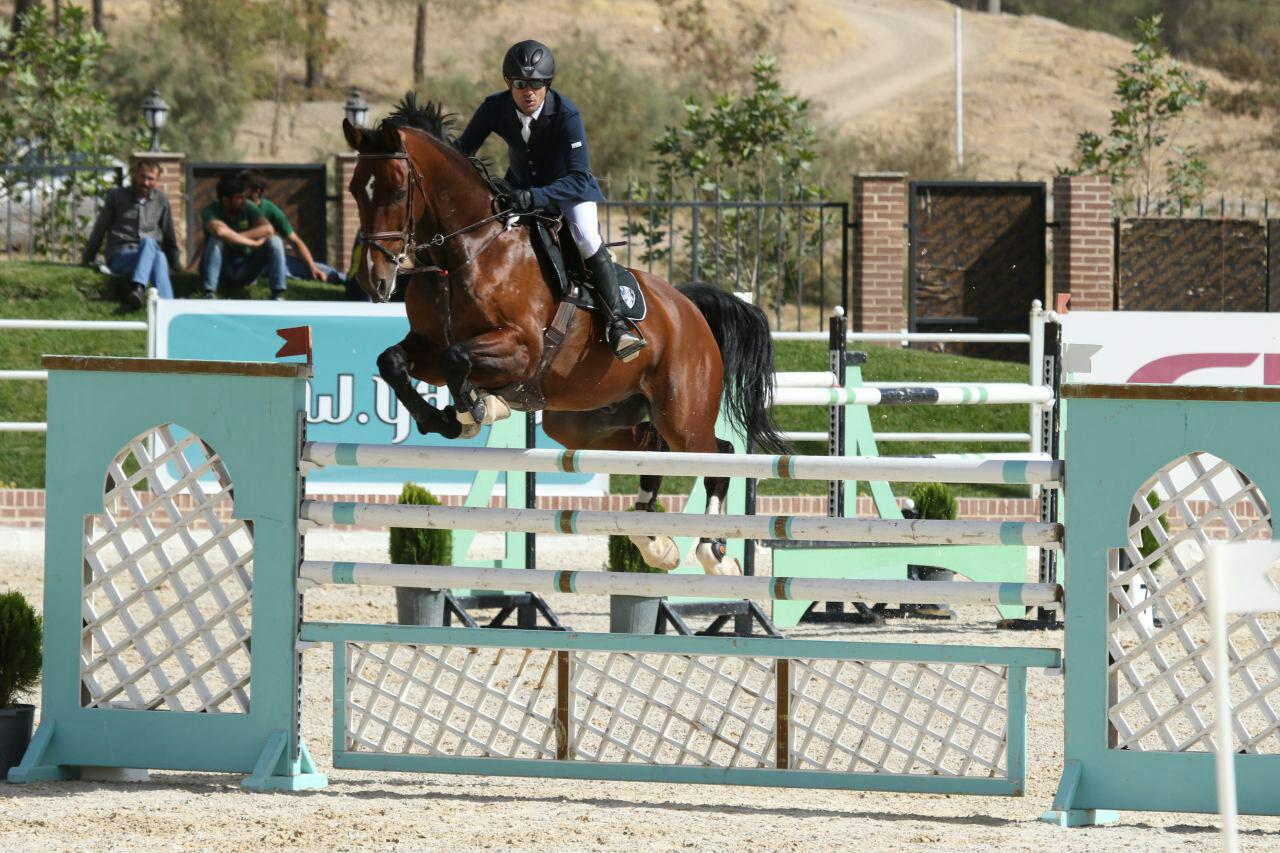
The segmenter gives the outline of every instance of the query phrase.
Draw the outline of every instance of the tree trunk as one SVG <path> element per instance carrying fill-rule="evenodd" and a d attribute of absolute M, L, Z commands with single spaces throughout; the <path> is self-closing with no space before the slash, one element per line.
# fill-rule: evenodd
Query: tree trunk
<path fill-rule="evenodd" d="M 100 33 L 105 33 L 103 22 L 103 0 L 92 0 L 92 25 L 94 29 Z"/>
<path fill-rule="evenodd" d="M 327 38 L 327 2 L 323 0 L 308 0 L 307 7 L 308 27 L 307 46 L 305 54 L 305 87 L 309 90 L 313 89 L 320 83 L 323 76 L 324 56 Z"/>
<path fill-rule="evenodd" d="M 417 2 L 413 59 L 413 80 L 416 86 L 425 76 L 425 57 L 427 26 L 427 2 Z"/>
<path fill-rule="evenodd" d="M 41 5 L 42 0 L 15 0 L 11 31 L 16 36 L 21 30 L 21 19 L 26 12 L 33 7 Z"/>

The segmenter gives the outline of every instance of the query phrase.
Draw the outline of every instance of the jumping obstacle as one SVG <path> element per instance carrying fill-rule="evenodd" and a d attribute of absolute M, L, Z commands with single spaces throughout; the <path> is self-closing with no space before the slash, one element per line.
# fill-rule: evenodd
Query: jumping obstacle
<path fill-rule="evenodd" d="M 86 766 L 239 772 L 250 789 L 297 789 L 325 784 L 300 738 L 301 642 L 334 644 L 334 766 L 387 770 L 1016 795 L 1025 791 L 1026 669 L 1062 664 L 1057 650 L 889 643 L 620 635 L 312 623 L 302 620 L 300 586 L 320 581 L 378 580 L 504 586 L 525 574 L 530 588 L 656 590 L 689 579 L 436 567 L 423 568 L 324 564 L 306 560 L 299 531 L 306 370 L 305 366 L 50 358 L 44 681 L 40 730 L 11 781 L 69 778 Z M 1198 702 L 1208 703 L 1206 649 L 1187 627 L 1202 617 L 1197 551 L 1220 524 L 1231 540 L 1270 530 L 1263 493 L 1280 494 L 1280 463 L 1267 443 L 1280 402 L 1277 389 L 1207 389 L 1160 386 L 1068 386 L 1063 389 L 1066 576 L 1066 764 L 1050 821 L 1068 825 L 1105 820 L 1109 809 L 1214 811 L 1213 760 Z M 1233 625 L 1233 748 L 1243 813 L 1277 814 L 1280 762 L 1274 743 L 1275 638 L 1255 619 Z M 865 595 L 864 581 L 698 578 L 699 595 Z M 960 601 L 961 591 L 1041 606 L 1056 590 L 936 583 L 929 598 Z M 1153 593 L 1139 602 L 1128 597 L 1134 575 L 1146 577 Z M 1158 607 L 1165 627 L 1147 628 L 1140 616 Z M 1162 517 L 1176 510 L 1187 527 L 1168 531 Z M 1155 536 L 1156 550 L 1143 549 L 1142 531 Z"/>
<path fill-rule="evenodd" d="M 774 405 L 827 405 L 830 425 L 826 434 L 787 436 L 792 439 L 826 439 L 828 455 L 842 458 L 846 453 L 877 457 L 879 436 L 872 429 L 869 405 L 992 405 L 1025 404 L 1031 408 L 1033 429 L 1013 439 L 1031 440 L 1037 459 L 1052 459 L 1054 429 L 1055 368 L 1044 359 L 1047 316 L 1038 303 L 1033 304 L 1029 334 L 1014 337 L 1030 344 L 1031 383 L 866 383 L 861 379 L 862 354 L 847 352 L 847 321 L 839 311 L 830 319 L 828 332 L 829 370 L 780 375 L 775 379 Z M 916 544 L 893 547 L 866 542 L 854 546 L 830 539 L 802 543 L 775 536 L 763 543 L 771 547 L 774 576 L 820 576 L 836 578 L 907 578 L 911 565 L 943 568 L 979 582 L 1025 582 L 1031 552 L 1005 542 L 979 548 Z M 827 602 L 825 612 L 813 612 L 819 602 L 785 601 L 773 605 L 772 620 L 780 629 L 793 626 L 804 620 L 873 621 L 879 618 L 864 602 L 855 602 L 858 612 L 845 615 L 843 602 Z M 892 520 L 904 518 L 889 483 L 918 481 L 917 477 L 888 475 L 865 475 L 877 517 Z M 859 477 L 831 477 L 828 489 L 828 515 L 840 518 L 855 518 Z M 1057 614 L 1041 608 L 1035 622 L 1022 622 L 1026 610 L 1002 604 L 997 611 L 1008 625 L 1053 625 Z M 1039 581 L 1056 582 L 1056 566 L 1052 552 L 1040 552 Z M 1041 492 L 1041 523 L 1056 521 L 1056 495 Z M 906 598 L 903 603 L 921 601 L 918 595 Z M 1035 495 L 1040 484 L 1031 484 Z"/>

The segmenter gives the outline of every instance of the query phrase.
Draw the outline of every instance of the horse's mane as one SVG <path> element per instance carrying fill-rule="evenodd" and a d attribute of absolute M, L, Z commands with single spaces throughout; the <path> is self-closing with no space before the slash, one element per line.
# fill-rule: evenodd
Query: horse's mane
<path fill-rule="evenodd" d="M 491 192 L 496 195 L 505 195 L 507 191 L 506 183 L 491 174 L 489 162 L 479 157 L 463 155 L 457 148 L 453 132 L 456 126 L 456 114 L 445 111 L 443 105 L 428 99 L 425 103 L 419 104 L 416 91 L 408 91 L 381 122 L 397 127 L 418 130 L 444 144 L 442 148 L 450 154 L 468 162 L 476 170 Z"/>

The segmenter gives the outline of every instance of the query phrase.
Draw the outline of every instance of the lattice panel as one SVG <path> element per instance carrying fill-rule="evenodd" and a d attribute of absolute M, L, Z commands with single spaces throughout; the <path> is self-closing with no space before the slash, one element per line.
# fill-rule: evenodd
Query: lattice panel
<path fill-rule="evenodd" d="M 86 522 L 81 674 L 86 706 L 176 711 L 245 713 L 249 711 L 253 531 L 243 521 L 228 520 L 233 499 L 231 479 L 219 456 L 196 436 L 167 425 L 155 428 L 132 441 L 113 459 L 106 477 L 103 513 Z"/>
<path fill-rule="evenodd" d="M 346 747 L 347 751 L 468 757 L 555 758 L 556 652 L 544 650 L 364 643 L 351 642 L 346 645 Z"/>
<path fill-rule="evenodd" d="M 727 767 L 771 767 L 775 765 L 774 742 L 777 708 L 774 662 L 768 659 L 633 653 L 577 652 L 571 659 L 571 751 L 575 759 L 584 761 Z"/>
<path fill-rule="evenodd" d="M 1212 750 L 1213 704 L 1209 647 L 1210 630 L 1205 599 L 1205 552 L 1210 541 L 1270 537 L 1270 508 L 1254 483 L 1229 463 L 1201 452 L 1177 459 L 1157 473 L 1134 497 L 1124 558 L 1113 565 L 1109 573 L 1110 620 L 1108 641 L 1114 687 L 1109 714 L 1115 748 L 1177 752 Z M 1231 693 L 1235 712 L 1235 752 L 1280 753 L 1280 657 L 1274 616 L 1245 615 L 1230 624 Z M 1155 495 L 1157 506 L 1151 507 L 1147 495 Z"/>
<path fill-rule="evenodd" d="M 793 664 L 790 764 L 797 769 L 856 772 L 1005 778 L 1008 717 L 1007 700 L 1007 671 L 1004 667 L 968 664 L 815 660 L 796 660 Z"/>

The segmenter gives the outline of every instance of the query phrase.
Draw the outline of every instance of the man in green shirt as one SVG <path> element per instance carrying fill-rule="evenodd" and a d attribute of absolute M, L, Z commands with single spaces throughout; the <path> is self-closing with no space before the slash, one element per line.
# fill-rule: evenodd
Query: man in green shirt
<path fill-rule="evenodd" d="M 247 200 L 247 187 L 238 175 L 224 175 L 217 183 L 217 200 L 202 209 L 201 220 L 207 233 L 200 266 L 204 299 L 215 299 L 220 284 L 224 283 L 239 287 L 250 285 L 265 274 L 268 280 L 272 300 L 284 299 L 286 270 L 283 240 L 274 234 L 272 227 L 258 207 Z"/>
<path fill-rule="evenodd" d="M 282 209 L 264 196 L 269 182 L 265 174 L 255 169 L 245 169 L 238 174 L 247 186 L 248 201 L 258 207 L 272 227 L 275 234 L 293 248 L 293 254 L 286 254 L 286 269 L 289 277 L 305 280 L 311 279 L 328 283 L 346 284 L 346 276 L 327 264 L 315 261 L 308 247 L 292 226 Z"/>

